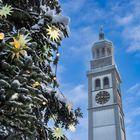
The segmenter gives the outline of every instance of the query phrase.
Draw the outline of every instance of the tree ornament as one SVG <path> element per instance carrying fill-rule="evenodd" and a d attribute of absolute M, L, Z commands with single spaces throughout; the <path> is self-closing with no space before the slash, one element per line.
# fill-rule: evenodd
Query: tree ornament
<path fill-rule="evenodd" d="M 47 33 L 52 41 L 54 41 L 58 42 L 60 39 L 60 32 L 59 34 L 60 30 L 59 29 L 52 25 L 53 26 L 48 26 L 50 25 L 46 26 L 49 27 L 45 30 L 47 30 Z"/>
<path fill-rule="evenodd" d="M 11 42 L 11 46 L 12 44 L 14 48 L 15 47 L 17 49 L 19 49 L 21 46 L 19 41 L 14 38 L 13 37 L 14 42 Z"/>
<path fill-rule="evenodd" d="M 5 36 L 4 33 L 1 32 L 0 35 L 0 40 L 3 40 Z"/>
<path fill-rule="evenodd" d="M 62 128 L 56 127 L 58 128 L 54 128 L 52 135 L 57 139 L 63 138 L 64 137 L 64 133 Z"/>
<path fill-rule="evenodd" d="M 28 36 L 29 34 L 25 35 L 19 35 L 18 34 L 17 39 L 21 47 L 23 48 L 27 47 L 26 44 L 31 40 L 27 38 L 29 37 Z"/>
<path fill-rule="evenodd" d="M 56 77 L 55 75 L 53 78 L 53 79 L 55 82 L 57 78 Z"/>
<path fill-rule="evenodd" d="M 27 46 L 26 44 L 31 40 L 26 38 L 29 36 L 28 35 L 19 35 L 15 38 L 13 38 L 13 42 L 10 42 L 10 44 L 12 47 L 12 59 L 16 56 L 18 59 L 20 56 L 21 55 L 25 56 L 27 53 L 24 49 L 28 47 Z"/>
<path fill-rule="evenodd" d="M 72 124 L 71 123 L 68 127 L 70 131 L 75 132 L 76 130 L 75 126 Z"/>
<path fill-rule="evenodd" d="M 26 73 L 28 74 L 32 73 L 28 70 L 26 70 Z"/>
<path fill-rule="evenodd" d="M 32 86 L 32 87 L 36 88 L 36 87 L 40 86 L 40 84 L 37 80 Z"/>
<path fill-rule="evenodd" d="M 58 57 L 61 55 L 57 52 L 56 55 Z"/>
<path fill-rule="evenodd" d="M 6 18 L 9 14 L 10 16 L 13 11 L 11 10 L 13 9 L 10 5 L 6 5 L 2 7 L 0 7 L 0 17 L 5 17 Z"/>
<path fill-rule="evenodd" d="M 47 104 L 46 100 L 45 102 L 44 100 L 42 104 L 45 106 Z"/>

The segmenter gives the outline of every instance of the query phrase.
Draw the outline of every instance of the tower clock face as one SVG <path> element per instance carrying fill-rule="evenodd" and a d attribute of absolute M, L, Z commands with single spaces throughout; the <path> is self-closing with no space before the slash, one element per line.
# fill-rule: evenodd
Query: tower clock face
<path fill-rule="evenodd" d="M 96 94 L 95 99 L 98 104 L 104 104 L 108 102 L 110 98 L 110 94 L 106 91 L 100 91 L 100 92 Z"/>

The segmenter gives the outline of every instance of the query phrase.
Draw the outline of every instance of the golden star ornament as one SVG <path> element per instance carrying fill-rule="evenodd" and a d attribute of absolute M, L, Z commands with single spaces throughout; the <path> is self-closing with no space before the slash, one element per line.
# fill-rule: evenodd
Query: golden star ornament
<path fill-rule="evenodd" d="M 12 60 L 14 57 L 19 58 L 21 54 L 22 55 L 24 56 L 28 54 L 27 53 L 25 49 L 26 47 L 27 49 L 27 44 L 30 40 L 29 38 L 28 40 L 28 35 L 19 35 L 15 38 L 14 36 L 13 41 L 14 42 L 10 42 L 10 44 L 12 47 Z"/>
<path fill-rule="evenodd" d="M 57 139 L 63 138 L 64 136 L 64 134 L 62 128 L 56 127 L 58 128 L 54 128 L 53 131 L 52 135 Z"/>
<path fill-rule="evenodd" d="M 11 10 L 13 9 L 10 5 L 7 5 L 0 7 L 0 17 L 5 17 L 6 18 L 9 14 L 10 16 L 13 11 Z"/>
<path fill-rule="evenodd" d="M 52 41 L 56 41 L 57 43 L 60 39 L 60 30 L 54 26 L 53 25 L 51 26 L 48 25 L 46 31 L 47 29 L 47 34 L 50 38 Z"/>

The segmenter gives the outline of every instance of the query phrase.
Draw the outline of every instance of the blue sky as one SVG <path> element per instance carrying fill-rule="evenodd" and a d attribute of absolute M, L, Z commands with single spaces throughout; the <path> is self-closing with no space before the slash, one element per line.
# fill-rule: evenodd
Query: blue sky
<path fill-rule="evenodd" d="M 59 80 L 61 84 L 61 88 L 63 92 L 73 103 L 75 107 L 80 106 L 84 114 L 84 118 L 80 120 L 80 125 L 78 125 L 76 132 L 72 133 L 68 133 L 69 140 L 87 140 L 87 120 L 87 98 L 88 94 L 87 89 L 87 81 L 86 72 L 89 68 L 89 62 L 91 59 L 91 48 L 93 43 L 98 40 L 99 27 L 103 24 L 106 38 L 112 41 L 114 45 L 115 51 L 115 57 L 116 63 L 119 69 L 122 79 L 122 88 L 123 104 L 125 116 L 126 132 L 127 136 L 127 140 L 140 140 L 140 19 L 140 1 L 138 0 L 74 0 L 60 0 L 63 10 L 63 14 L 70 17 L 70 37 L 63 41 L 60 54 L 61 54 L 59 66 L 58 71 Z"/>

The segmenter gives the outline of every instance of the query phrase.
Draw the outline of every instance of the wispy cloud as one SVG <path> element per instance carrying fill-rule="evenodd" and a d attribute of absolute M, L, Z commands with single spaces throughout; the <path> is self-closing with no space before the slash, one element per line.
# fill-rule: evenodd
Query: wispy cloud
<path fill-rule="evenodd" d="M 128 0 L 124 1 L 128 3 L 122 4 L 116 8 L 116 14 L 114 13 L 115 16 L 114 21 L 115 21 L 117 26 L 121 26 L 122 28 L 122 36 L 124 43 L 128 45 L 127 52 L 140 52 L 140 22 L 138 21 L 140 14 L 140 10 L 139 12 L 140 6 L 139 0 L 127 1 Z M 126 11 L 125 13 L 123 12 Z"/>
<path fill-rule="evenodd" d="M 131 14 L 132 15 L 128 15 L 123 17 L 117 16 L 115 17 L 117 24 L 122 25 L 127 25 L 131 23 L 133 19 L 133 15 Z"/>
<path fill-rule="evenodd" d="M 68 39 L 64 45 L 65 46 L 67 47 L 63 48 L 63 52 L 65 52 L 63 57 L 64 57 L 65 60 L 71 61 L 73 59 L 77 61 L 80 61 L 80 63 L 84 64 L 84 68 L 82 68 L 86 71 L 88 67 L 89 63 L 86 63 L 90 61 L 88 60 L 91 60 L 92 52 L 91 54 L 91 49 L 93 44 L 95 40 L 99 40 L 97 39 L 98 35 L 97 30 L 96 30 L 90 26 L 84 26 L 86 27 L 72 28 L 71 30 L 70 39 Z M 66 54 L 68 55 L 65 55 Z"/>
<path fill-rule="evenodd" d="M 140 116 L 140 107 L 135 108 L 131 113 L 130 111 L 129 115 L 131 115 L 131 117 L 135 117 Z"/>
<path fill-rule="evenodd" d="M 129 88 L 127 92 L 130 93 L 137 95 L 140 95 L 140 83 L 136 83 L 136 84 Z"/>
<path fill-rule="evenodd" d="M 140 25 L 132 25 L 128 27 L 125 27 L 125 28 L 122 33 L 123 37 L 127 42 L 128 45 L 129 43 L 129 46 L 127 50 L 127 52 L 133 52 L 140 51 L 140 44 L 139 46 L 140 42 Z"/>
<path fill-rule="evenodd" d="M 66 95 L 66 97 L 67 95 L 70 100 L 71 102 L 72 100 L 72 103 L 76 106 L 82 106 L 86 107 L 85 101 L 86 103 L 87 101 L 87 92 L 85 86 L 86 85 L 80 84 L 82 85 L 78 85 L 74 87 L 70 87 L 70 89 L 66 89 L 65 93 L 68 93 Z"/>
<path fill-rule="evenodd" d="M 85 5 L 83 4 L 87 1 L 85 0 L 66 0 L 66 1 L 62 3 L 62 5 L 64 12 L 68 15 L 70 15 L 79 11 L 80 9 L 81 11 L 81 8 Z"/>
<path fill-rule="evenodd" d="M 71 50 L 73 54 L 74 56 L 74 54 L 80 56 L 78 55 L 83 55 L 84 53 L 84 56 L 89 55 L 89 52 L 91 52 L 90 50 L 92 46 L 93 41 L 97 39 L 97 35 L 96 31 L 93 30 L 92 27 L 88 26 L 87 27 L 81 28 L 77 30 L 73 30 L 71 34 L 71 35 L 73 39 L 73 43 L 74 47 L 73 45 L 70 49 Z"/>
<path fill-rule="evenodd" d="M 127 96 L 124 101 L 125 113 L 125 118 L 126 128 L 127 136 L 127 140 L 138 139 L 139 133 L 137 133 L 140 128 L 139 121 L 137 118 L 140 118 L 140 108 L 139 104 L 138 104 L 140 100 L 139 98 L 140 94 L 139 95 L 140 91 L 140 83 L 137 83 L 135 84 L 128 89 L 126 93 L 127 95 Z"/>

